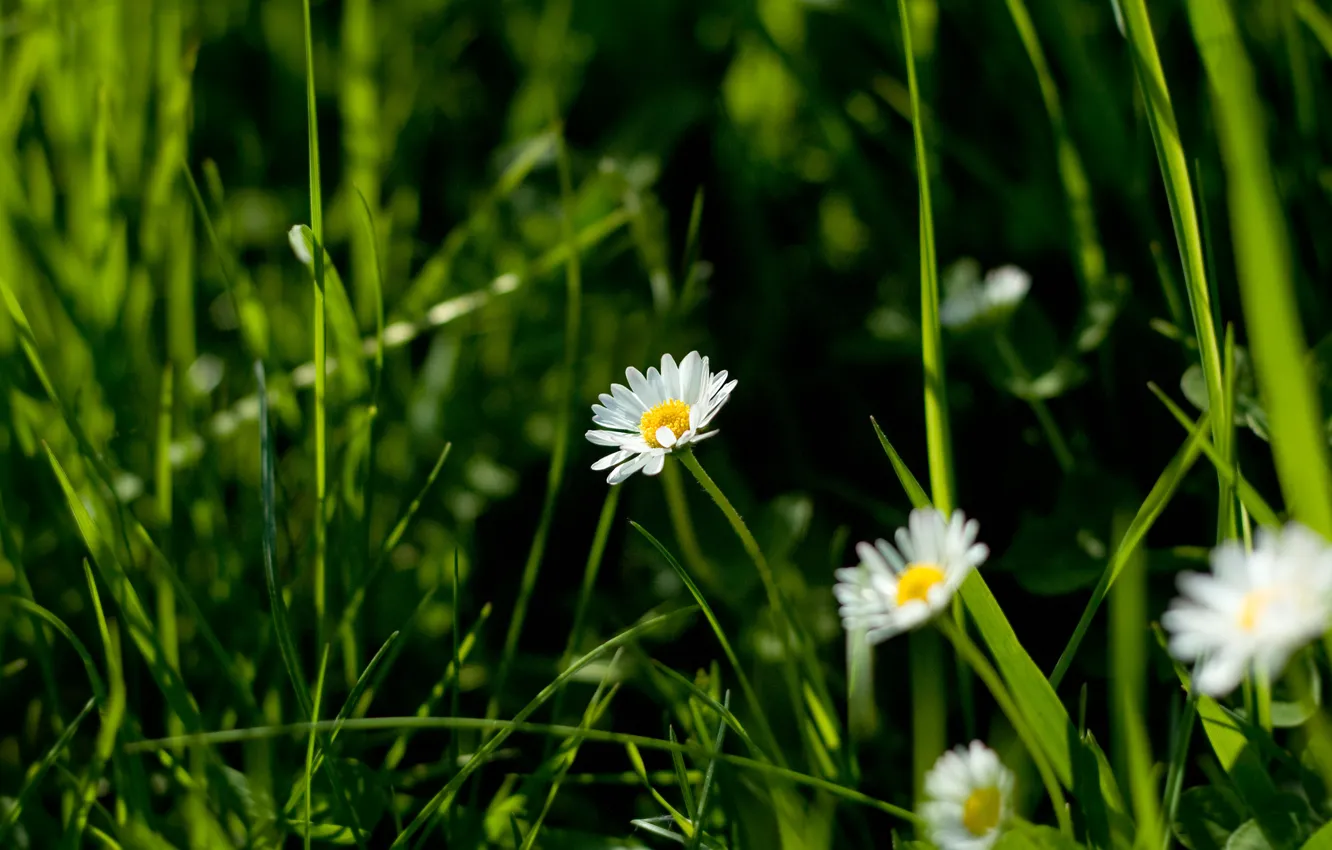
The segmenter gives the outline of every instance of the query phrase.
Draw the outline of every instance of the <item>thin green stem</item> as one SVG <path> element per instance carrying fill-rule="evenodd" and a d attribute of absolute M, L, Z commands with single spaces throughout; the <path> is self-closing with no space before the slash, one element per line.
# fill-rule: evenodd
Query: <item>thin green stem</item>
<path fill-rule="evenodd" d="M 739 514 L 724 494 L 699 463 L 691 449 L 674 453 L 716 503 L 733 528 L 757 569 L 768 596 L 769 602 L 783 627 L 788 629 L 791 624 L 772 571 L 757 541 Z M 784 648 L 789 644 L 790 634 L 782 636 Z"/>
<path fill-rule="evenodd" d="M 685 562 L 693 574 L 705 585 L 715 590 L 717 583 L 717 577 L 711 565 L 703 554 L 693 525 L 679 472 L 674 464 L 666 463 L 660 476 L 666 498 L 669 515 Z"/>
<path fill-rule="evenodd" d="M 968 663 L 989 690 L 1031 756 L 1052 803 L 1061 831 L 1069 837 L 1073 837 L 1073 829 L 1068 809 L 1057 778 L 1044 751 L 1038 744 L 1031 728 L 1002 682 L 997 672 L 976 645 L 946 617 L 940 617 L 935 620 L 936 626 L 953 645 L 955 649 Z"/>

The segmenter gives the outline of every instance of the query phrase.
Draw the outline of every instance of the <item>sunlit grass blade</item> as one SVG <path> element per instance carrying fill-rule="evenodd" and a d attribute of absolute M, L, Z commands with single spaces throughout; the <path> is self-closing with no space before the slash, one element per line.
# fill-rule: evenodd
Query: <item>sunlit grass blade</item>
<path fill-rule="evenodd" d="M 717 760 L 715 755 L 709 759 L 699 797 L 697 814 L 694 822 L 696 827 L 695 834 L 689 846 L 691 850 L 700 846 L 706 822 L 708 804 L 711 800 L 711 793 Z M 713 754 L 720 754 L 722 747 L 727 723 L 723 720 L 719 724 L 712 748 Z M 730 694 L 728 690 L 723 699 L 723 706 L 729 711 Z M 687 788 L 687 783 L 682 783 L 682 787 Z"/>
<path fill-rule="evenodd" d="M 580 670 L 608 651 L 631 642 L 662 624 L 690 614 L 696 609 L 690 607 L 641 622 L 621 633 L 575 661 L 514 716 L 513 723 L 518 724 L 523 722 L 544 704 Z M 511 733 L 511 729 L 502 729 L 482 744 L 467 762 L 404 828 L 391 846 L 398 848 L 405 846 L 416 832 L 426 824 L 446 801 L 450 801 L 467 778 L 484 763 L 487 757 L 496 750 Z"/>
<path fill-rule="evenodd" d="M 89 699 L 80 712 L 73 718 L 54 744 L 39 761 L 29 768 L 25 781 L 15 797 L 14 801 L 0 818 L 0 842 L 6 841 L 22 813 L 25 805 L 38 786 L 45 775 L 66 750 L 82 722 L 92 712 L 95 703 L 93 699 Z"/>
<path fill-rule="evenodd" d="M 528 850 L 535 846 L 536 839 L 567 775 L 572 767 L 583 739 L 579 734 L 565 740 L 555 757 L 556 769 L 541 809 L 531 827 L 522 848 Z M 602 678 L 585 711 L 579 726 L 580 732 L 589 728 L 603 716 L 620 687 L 619 682 L 612 686 L 609 693 L 602 697 L 620 655 L 619 651 L 607 666 Z M 681 760 L 680 754 L 673 751 L 671 755 L 674 760 Z"/>
<path fill-rule="evenodd" d="M 1219 409 L 1223 398 L 1222 368 L 1197 211 L 1186 157 L 1146 6 L 1145 0 L 1120 0 L 1124 24 L 1134 68 L 1156 150 L 1183 268 L 1185 289 L 1187 293 L 1208 396 L 1214 409 Z M 1213 438 L 1219 447 L 1226 445 L 1228 424 L 1212 420 Z"/>
<path fill-rule="evenodd" d="M 170 456 L 173 410 L 173 368 L 168 363 L 162 374 L 159 402 L 155 466 L 155 503 L 157 519 L 165 533 L 170 533 L 172 519 L 173 482 Z M 175 590 L 171 580 L 160 574 L 155 581 L 157 624 L 166 662 L 175 669 L 180 669 Z M 178 717 L 167 716 L 168 734 L 181 734 L 183 730 Z"/>
<path fill-rule="evenodd" d="M 335 724 L 328 737 L 327 747 L 332 747 L 341 729 L 341 723 L 346 721 L 351 715 L 368 684 L 371 676 L 376 673 L 387 652 L 401 634 L 395 630 L 389 637 L 373 657 L 344 700 L 341 708 L 335 718 Z M 288 799 L 285 811 L 290 812 L 301 799 L 305 787 L 298 782 Z M 315 752 L 311 773 L 320 769 L 325 757 L 325 749 L 322 744 Z"/>
<path fill-rule="evenodd" d="M 1147 533 L 1170 501 L 1179 485 L 1198 457 L 1205 434 L 1204 429 L 1209 414 L 1204 414 L 1194 431 L 1164 469 L 1124 533 L 1092 594 L 1076 627 L 1050 676 L 1050 684 L 1056 688 L 1062 681 L 1101 603 Z"/>
<path fill-rule="evenodd" d="M 268 396 L 263 365 L 257 360 L 254 365 L 259 403 L 260 496 L 263 514 L 262 547 L 264 568 L 275 638 L 302 715 L 309 717 L 311 708 L 309 691 L 301 670 L 300 660 L 291 632 L 286 604 L 282 596 L 276 565 L 277 544 L 274 451 L 268 413 Z"/>
<path fill-rule="evenodd" d="M 672 744 L 667 740 L 590 728 L 580 732 L 576 727 L 531 723 L 524 720 L 492 720 L 463 717 L 380 717 L 348 720 L 343 726 L 345 732 L 405 729 L 447 729 L 492 730 L 505 734 L 524 733 L 568 737 L 577 732 L 587 740 L 619 745 L 631 742 L 640 748 L 669 752 L 674 749 L 703 759 L 712 758 L 776 780 L 785 781 L 827 793 L 841 799 L 872 808 L 911 823 L 918 823 L 920 818 L 912 812 L 838 783 L 754 759 L 722 753 L 712 753 L 705 748 L 687 744 Z M 162 750 L 178 743 L 189 745 L 223 744 L 308 733 L 310 723 L 294 723 L 262 727 L 190 734 L 181 739 L 162 739 L 135 741 L 126 745 L 126 752 L 133 753 Z M 640 624 L 635 629 L 649 628 L 685 612 L 674 612 Z M 544 702 L 543 694 L 565 683 L 556 681 L 536 698 Z M 626 644 L 634 637 L 627 632 L 614 639 Z M 319 731 L 331 729 L 334 721 L 318 723 Z M 484 746 L 491 747 L 484 755 L 489 756 L 497 748 L 492 739 Z M 579 664 L 591 663 L 596 657 L 583 656 Z M 600 653 L 611 646 L 604 645 L 593 652 Z M 477 763 L 475 755 L 467 764 Z"/>
<path fill-rule="evenodd" d="M 762 760 L 771 761 L 753 741 L 741 722 L 729 709 L 729 704 L 724 705 L 685 676 L 652 658 L 651 662 L 654 670 L 664 675 L 674 683 L 684 689 L 690 696 L 717 713 L 735 731 L 750 753 Z"/>
<path fill-rule="evenodd" d="M 631 526 L 657 550 L 677 574 L 703 613 L 734 671 L 768 749 L 777 763 L 785 766 L 784 756 L 766 716 L 763 705 L 753 688 L 729 640 L 712 610 L 687 572 L 661 543 L 637 522 L 630 521 Z"/>
<path fill-rule="evenodd" d="M 692 787 L 687 775 L 687 771 L 682 754 L 677 751 L 671 751 L 672 765 L 683 800 L 687 817 L 696 824 L 700 823 L 697 814 L 697 809 Z M 678 742 L 673 726 L 668 726 L 668 738 L 673 744 Z M 726 725 L 724 719 L 722 725 Z"/>
<path fill-rule="evenodd" d="M 1271 171 L 1266 140 L 1266 112 L 1259 97 L 1253 70 L 1241 41 L 1229 3 L 1188 1 L 1189 18 L 1210 85 L 1226 179 L 1237 273 L 1256 374 L 1269 419 L 1272 449 L 1285 501 L 1293 516 L 1326 537 L 1332 537 L 1332 477 L 1328 469 L 1327 440 L 1319 402 L 1306 367 L 1306 342 L 1294 291 L 1292 263 L 1285 229 L 1283 206 Z M 1219 445 L 1224 460 L 1230 455 Z"/>
<path fill-rule="evenodd" d="M 133 640 L 147 664 L 153 679 L 166 698 L 168 704 L 188 731 L 198 731 L 201 727 L 201 719 L 195 702 L 186 690 L 177 670 L 168 664 L 157 634 L 142 602 L 113 548 L 105 540 L 51 449 L 44 445 L 48 459 L 62 490 L 83 540 L 92 555 L 93 562 L 121 612 Z"/>
<path fill-rule="evenodd" d="M 109 624 L 106 620 L 92 571 L 85 558 L 83 565 L 86 582 L 96 617 L 106 659 L 108 689 L 106 702 L 99 712 L 101 724 L 94 745 L 93 759 L 83 780 L 83 793 L 72 821 L 72 843 L 76 843 L 87 825 L 89 813 L 97 797 L 97 789 L 105 766 L 112 756 L 126 710 L 126 691 L 123 661 L 118 631 L 114 622 Z"/>
<path fill-rule="evenodd" d="M 1311 0 L 1294 0 L 1294 10 L 1297 16 L 1305 23 L 1327 53 L 1332 57 L 1332 18 L 1325 13 Z"/>
<path fill-rule="evenodd" d="M 1021 711 L 1031 722 L 1035 738 L 1044 749 L 1060 782 L 1066 788 L 1072 788 L 1072 759 L 1068 733 L 1072 724 L 1050 681 L 1044 676 L 1018 640 L 1012 627 L 980 574 L 974 571 L 963 584 L 960 595 Z M 875 422 L 875 429 L 913 506 L 918 508 L 929 506 L 928 497 Z M 1107 766 L 1102 775 L 1103 783 L 1115 787 Z"/>
<path fill-rule="evenodd" d="M 326 398 L 327 373 L 326 358 L 325 247 L 321 195 L 321 186 L 311 21 L 309 0 L 302 0 L 304 32 L 309 180 L 310 226 L 314 243 L 312 252 L 313 284 L 313 305 L 314 423 L 315 472 L 314 559 L 313 579 L 317 645 L 323 645 L 326 596 L 326 546 L 327 451 Z"/>
<path fill-rule="evenodd" d="M 1031 721 L 1017 704 L 992 666 L 967 635 L 945 616 L 938 619 L 938 628 L 950 641 L 959 655 L 963 657 L 991 693 L 1023 743 L 1035 764 L 1058 820 L 1061 832 L 1072 838 L 1072 825 L 1061 788 L 1061 779 L 1056 776 L 1050 760 L 1047 746 L 1037 739 Z M 1063 781 L 1064 785 L 1071 785 L 1071 778 Z"/>
<path fill-rule="evenodd" d="M 1279 516 L 1238 470 L 1224 464 L 1214 446 L 1205 438 L 1198 443 L 1202 451 L 1226 479 L 1228 483 L 1233 484 L 1242 505 L 1259 524 L 1271 528 L 1278 527 L 1282 523 Z M 1159 388 L 1154 384 L 1149 384 L 1149 388 L 1164 405 L 1171 414 L 1186 430 L 1192 433 L 1196 428 L 1189 416 Z"/>
<path fill-rule="evenodd" d="M 313 793 L 312 780 L 317 724 L 319 720 L 320 703 L 323 691 L 324 679 L 329 653 L 329 646 L 325 645 L 322 655 L 314 690 L 306 752 L 304 778 L 304 842 L 306 850 L 310 848 L 311 840 L 312 797 Z"/>
<path fill-rule="evenodd" d="M 624 747 L 632 768 L 639 778 L 640 782 L 647 790 L 657 804 L 663 808 L 678 827 L 683 835 L 687 837 L 692 836 L 695 830 L 694 825 L 688 817 L 680 812 L 658 791 L 652 786 L 644 763 L 637 747 L 633 742 L 627 742 Z"/>
<path fill-rule="evenodd" d="M 1122 707 L 1128 705 L 1140 715 L 1145 709 L 1147 651 L 1143 623 L 1147 622 L 1147 555 L 1141 544 L 1126 549 L 1117 579 L 1113 578 L 1106 596 L 1108 627 L 1107 646 L 1110 678 L 1114 683 L 1115 696 L 1111 698 L 1107 713 L 1111 720 L 1111 737 L 1113 762 L 1120 776 L 1130 775 L 1127 769 L 1131 761 L 1127 749 L 1131 737 L 1124 728 L 1126 721 Z M 1120 507 L 1112 516 L 1112 538 L 1117 542 L 1116 553 L 1123 548 L 1124 538 L 1132 526 L 1132 521 Z"/>

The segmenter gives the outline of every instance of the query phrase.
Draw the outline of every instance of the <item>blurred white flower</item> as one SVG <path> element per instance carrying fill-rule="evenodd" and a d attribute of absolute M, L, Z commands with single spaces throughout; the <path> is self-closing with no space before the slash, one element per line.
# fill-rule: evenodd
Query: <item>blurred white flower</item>
<path fill-rule="evenodd" d="M 1251 670 L 1269 680 L 1279 674 L 1292 654 L 1328 629 L 1332 588 L 1332 552 L 1322 538 L 1302 525 L 1292 522 L 1277 532 L 1259 530 L 1251 553 L 1236 541 L 1228 541 L 1211 551 L 1211 574 L 1188 572 L 1178 575 L 1178 586 L 1182 595 L 1174 600 L 1160 622 L 1170 634 L 1169 652 L 1180 661 L 1194 662 L 1193 685 L 1200 693 L 1220 697 L 1232 691 Z"/>
<path fill-rule="evenodd" d="M 979 275 L 979 264 L 970 259 L 964 259 L 951 266 L 944 274 L 945 296 L 940 308 L 940 322 L 949 328 L 960 329 L 986 319 L 999 318 L 1016 307 L 1028 293 L 1031 283 L 1030 275 L 1016 266 L 1007 265 L 991 270 L 982 281 Z"/>
<path fill-rule="evenodd" d="M 973 741 L 968 748 L 960 746 L 942 755 L 925 777 L 925 801 L 920 808 L 920 814 L 925 820 L 930 839 L 941 850 L 988 850 L 996 842 L 1012 813 L 1014 775 L 1000 761 L 995 753 L 979 741 Z"/>
<path fill-rule="evenodd" d="M 629 388 L 613 383 L 610 394 L 599 395 L 600 403 L 592 406 L 594 423 L 601 427 L 585 432 L 591 443 L 618 449 L 593 464 L 592 470 L 613 468 L 606 481 L 617 485 L 639 470 L 655 476 L 663 468 L 665 455 L 714 435 L 717 431 L 703 431 L 728 399 L 738 381 L 727 382 L 727 372 L 711 373 L 708 358 L 693 351 L 678 364 L 670 354 L 662 356 L 660 369 L 649 367 L 646 376 L 631 366 L 626 372 Z"/>
<path fill-rule="evenodd" d="M 858 566 L 835 571 L 839 582 L 834 588 L 844 626 L 847 630 L 864 629 L 869 643 L 878 643 L 922 624 L 944 608 L 971 571 L 987 559 L 989 551 L 985 544 L 977 543 L 978 522 L 966 519 L 962 511 L 955 511 L 948 521 L 934 508 L 912 510 L 907 527 L 896 531 L 896 548 L 881 538 L 873 545 L 863 541 L 855 548 L 861 560 Z"/>

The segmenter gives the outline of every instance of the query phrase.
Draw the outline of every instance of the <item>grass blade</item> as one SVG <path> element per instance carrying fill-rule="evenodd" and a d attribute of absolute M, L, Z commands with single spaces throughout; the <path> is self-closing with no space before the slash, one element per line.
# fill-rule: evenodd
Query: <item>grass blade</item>
<path fill-rule="evenodd" d="M 1205 437 L 1204 427 L 1209 414 L 1204 414 L 1199 420 L 1198 426 L 1164 469 L 1126 530 L 1095 588 L 1074 631 L 1050 676 L 1050 684 L 1056 688 L 1062 681 L 1099 606 L 1149 530 L 1171 499 L 1183 478 L 1191 468 L 1201 450 L 1201 442 Z"/>
<path fill-rule="evenodd" d="M 1227 478 L 1227 483 L 1234 485 L 1243 506 L 1259 524 L 1271 528 L 1279 526 L 1281 521 L 1278 515 L 1237 469 L 1226 465 L 1210 442 L 1204 438 L 1199 444 L 1202 451 L 1219 471 Z M 1195 427 L 1185 412 L 1177 405 L 1155 384 L 1149 384 L 1149 388 L 1166 407 L 1173 417 L 1191 434 Z"/>
<path fill-rule="evenodd" d="M 306 850 L 311 847 L 312 781 L 317 724 L 319 721 L 319 713 L 329 652 L 329 646 L 325 645 L 322 655 L 314 691 L 306 753 L 304 779 L 304 841 Z"/>
<path fill-rule="evenodd" d="M 1199 222 L 1186 157 L 1144 0 L 1121 0 L 1124 26 L 1156 151 L 1182 262 L 1185 287 L 1188 297 L 1210 405 L 1209 409 L 1220 409 L 1224 398 L 1221 360 L 1214 320 Z M 1226 446 L 1228 424 L 1214 419 L 1211 423 L 1214 441 L 1220 448 Z"/>
<path fill-rule="evenodd" d="M 1229 3 L 1224 0 L 1188 0 L 1189 17 L 1210 86 L 1219 132 L 1219 143 L 1226 171 L 1232 235 L 1243 309 L 1252 346 L 1255 371 L 1269 417 L 1272 449 L 1283 494 L 1292 515 L 1325 537 L 1332 537 L 1332 477 L 1328 471 L 1327 442 L 1318 400 L 1305 364 L 1307 351 L 1293 286 L 1291 260 L 1281 203 L 1271 171 L 1265 136 L 1266 118 L 1249 61 L 1241 41 Z M 1217 432 L 1215 439 L 1223 459 L 1230 457 Z"/>
<path fill-rule="evenodd" d="M 268 413 L 268 395 L 262 362 L 256 361 L 254 365 L 259 403 L 260 479 L 263 520 L 262 546 L 266 580 L 275 635 L 279 650 L 302 715 L 310 716 L 311 705 L 308 687 L 302 674 L 300 662 L 288 621 L 288 615 L 276 572 L 276 515 L 274 453 Z"/>
<path fill-rule="evenodd" d="M 690 607 L 641 622 L 626 630 L 580 658 L 548 685 L 514 717 L 513 724 L 521 723 L 543 705 L 581 669 L 594 661 L 608 650 L 630 643 L 659 625 L 692 613 L 695 609 Z M 479 748 L 467 762 L 404 828 L 394 841 L 392 848 L 404 847 L 414 834 L 429 821 L 446 801 L 451 801 L 459 788 L 474 771 L 478 769 L 512 732 L 511 727 L 499 731 Z"/>
<path fill-rule="evenodd" d="M 714 755 L 709 761 L 700 793 L 697 814 L 694 823 L 695 827 L 694 834 L 689 845 L 690 850 L 699 847 L 702 839 L 707 811 L 717 760 Z M 724 717 L 719 724 L 717 733 L 712 748 L 714 754 L 720 753 L 723 744 L 726 724 Z M 723 705 L 729 712 L 729 705 L 730 695 L 728 691 L 724 697 Z M 682 781 L 682 788 L 688 788 L 687 783 Z"/>
<path fill-rule="evenodd" d="M 91 713 L 94 706 L 94 699 L 89 699 L 80 712 L 73 719 L 40 761 L 29 770 L 27 778 L 17 794 L 14 802 L 0 819 L 0 844 L 6 840 L 22 813 L 24 805 L 35 790 L 46 773 L 69 745 L 82 722 Z"/>
<path fill-rule="evenodd" d="M 325 264 L 325 244 L 322 215 L 321 186 L 311 23 L 309 0 L 302 0 L 305 56 L 309 174 L 310 224 L 314 244 L 312 253 L 313 285 L 313 332 L 315 452 L 316 507 L 314 521 L 314 584 L 316 628 L 316 643 L 322 646 L 326 596 L 326 500 L 327 496 L 326 419 L 326 392 L 327 376 L 326 353 Z"/>
<path fill-rule="evenodd" d="M 168 663 L 154 627 L 133 585 L 110 544 L 105 541 L 50 447 L 43 444 L 49 461 L 64 494 L 70 510 L 101 577 L 121 611 L 134 643 L 147 663 L 151 676 L 165 697 L 170 708 L 180 719 L 187 731 L 197 731 L 202 727 L 198 709 L 175 668 Z"/>
<path fill-rule="evenodd" d="M 679 563 L 661 543 L 638 523 L 631 520 L 630 525 L 650 543 L 654 546 L 681 579 L 707 620 L 718 640 L 719 644 L 735 672 L 741 688 L 759 726 L 767 747 L 779 763 L 785 764 L 780 746 L 767 720 L 764 709 L 722 627 L 695 583 Z"/>

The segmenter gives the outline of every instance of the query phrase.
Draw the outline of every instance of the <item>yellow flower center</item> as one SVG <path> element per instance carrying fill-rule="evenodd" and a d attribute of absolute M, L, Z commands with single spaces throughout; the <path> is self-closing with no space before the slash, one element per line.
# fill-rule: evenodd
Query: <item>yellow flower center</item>
<path fill-rule="evenodd" d="M 1001 799 L 999 790 L 993 786 L 974 790 L 964 803 L 962 821 L 966 829 L 975 836 L 983 836 L 998 825 L 1001 811 Z"/>
<path fill-rule="evenodd" d="M 654 406 L 645 412 L 640 419 L 640 433 L 649 446 L 655 448 L 663 448 L 656 438 L 657 431 L 662 427 L 668 427 L 677 439 L 690 427 L 690 405 L 682 401 L 671 399 Z"/>
<path fill-rule="evenodd" d="M 1252 632 L 1257 626 L 1259 620 L 1267 606 L 1272 600 L 1273 593 L 1266 590 L 1255 590 L 1245 595 L 1241 605 L 1238 621 L 1240 629 L 1246 632 Z"/>
<path fill-rule="evenodd" d="M 897 590 L 897 605 L 901 606 L 912 600 L 927 601 L 928 592 L 934 586 L 944 581 L 945 577 L 943 572 L 938 566 L 928 563 L 921 563 L 909 567 L 899 576 Z"/>

